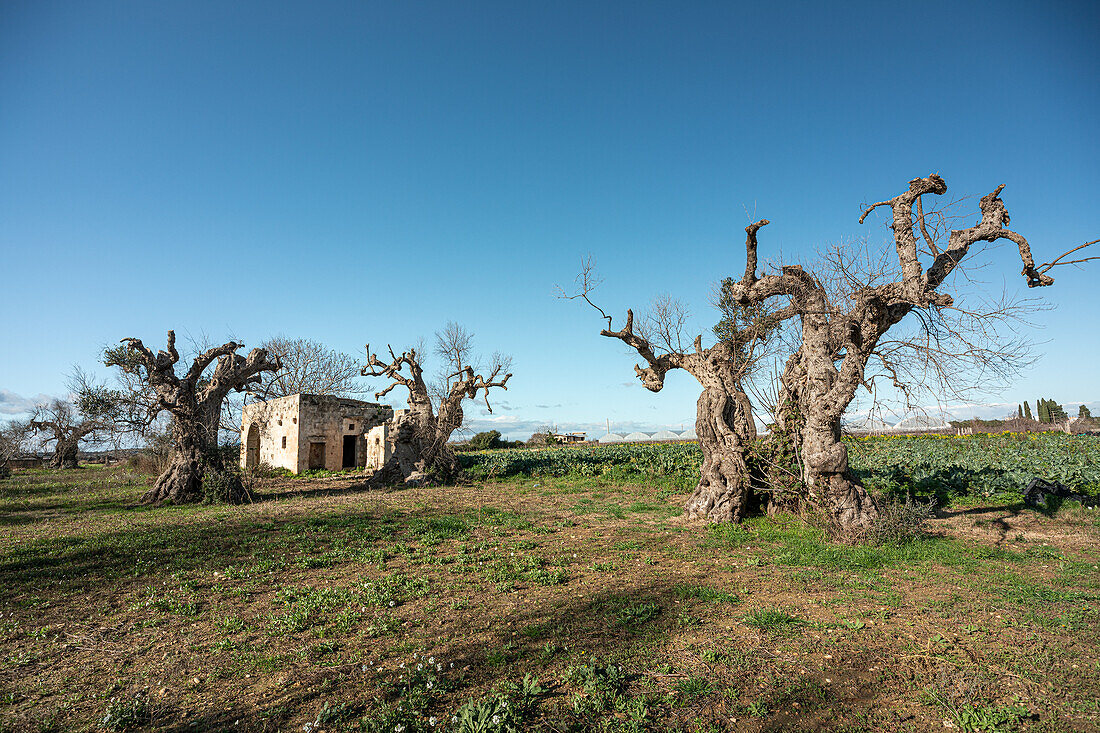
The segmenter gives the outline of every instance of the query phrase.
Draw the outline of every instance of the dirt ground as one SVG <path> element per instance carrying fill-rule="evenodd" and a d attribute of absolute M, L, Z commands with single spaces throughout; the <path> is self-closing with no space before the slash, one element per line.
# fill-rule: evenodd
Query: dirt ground
<path fill-rule="evenodd" d="M 369 492 L 353 478 L 267 480 L 252 505 L 149 508 L 136 504 L 149 479 L 121 468 L 87 468 L 67 472 L 24 471 L 0 483 L 0 730 L 396 730 L 453 730 L 468 717 L 510 700 L 494 731 L 513 719 L 520 730 L 740 730 L 747 731 L 1100 730 L 1100 512 L 1067 506 L 1050 516 L 1015 505 L 949 507 L 929 523 L 930 537 L 897 546 L 838 545 L 792 515 L 755 519 L 738 528 L 684 523 L 678 510 L 686 498 L 661 485 L 614 485 L 598 479 L 528 479 L 506 483 Z"/>

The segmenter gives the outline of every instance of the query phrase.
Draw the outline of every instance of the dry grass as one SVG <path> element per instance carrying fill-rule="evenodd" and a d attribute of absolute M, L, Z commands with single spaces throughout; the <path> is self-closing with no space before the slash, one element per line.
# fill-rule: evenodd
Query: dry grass
<path fill-rule="evenodd" d="M 524 675 L 539 679 L 543 692 L 529 694 L 523 730 L 926 730 L 934 728 L 1071 731 L 1096 730 L 1100 696 L 1100 534 L 1092 512 L 1065 509 L 1052 518 L 1014 506 L 969 507 L 929 521 L 934 537 L 878 547 L 836 545 L 792 517 L 760 518 L 742 527 L 710 528 L 681 521 L 678 508 L 685 500 L 663 485 L 614 485 L 598 479 L 530 479 L 498 484 L 367 493 L 348 478 L 264 481 L 253 505 L 148 508 L 135 505 L 149 478 L 120 469 L 87 468 L 71 472 L 26 471 L 0 483 L 0 730 L 96 730 L 101 725 L 169 730 L 372 730 L 390 704 L 439 731 L 462 705 L 496 690 L 515 701 Z M 444 666 L 429 691 L 422 680 L 400 682 L 425 656 Z"/>

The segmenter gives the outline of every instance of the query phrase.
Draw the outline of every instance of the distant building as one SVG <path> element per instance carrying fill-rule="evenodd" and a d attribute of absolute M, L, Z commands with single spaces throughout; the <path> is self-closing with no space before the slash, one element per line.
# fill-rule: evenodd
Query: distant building
<path fill-rule="evenodd" d="M 614 433 L 609 433 L 599 438 L 598 442 L 602 444 L 629 442 L 688 441 L 697 440 L 696 430 L 689 429 L 679 433 L 665 430 L 654 433 L 634 432 L 625 435 Z"/>
<path fill-rule="evenodd" d="M 870 415 L 856 417 L 843 423 L 843 429 L 847 431 L 858 432 L 881 432 L 891 430 L 892 426 L 879 417 Z"/>
<path fill-rule="evenodd" d="M 586 432 L 573 432 L 569 433 L 556 433 L 552 434 L 553 438 L 560 444 L 579 443 L 586 441 Z"/>
<path fill-rule="evenodd" d="M 338 470 L 349 468 L 380 468 L 390 455 L 393 447 L 387 443 L 388 422 L 394 417 L 394 410 L 390 406 L 350 399 L 306 394 L 298 394 L 246 405 L 242 417 L 241 467 L 250 468 L 262 463 L 296 473 L 315 469 Z"/>
<path fill-rule="evenodd" d="M 951 426 L 943 416 L 935 417 L 922 414 L 917 414 L 906 417 L 894 425 L 891 429 L 897 431 L 939 431 L 951 429 Z"/>

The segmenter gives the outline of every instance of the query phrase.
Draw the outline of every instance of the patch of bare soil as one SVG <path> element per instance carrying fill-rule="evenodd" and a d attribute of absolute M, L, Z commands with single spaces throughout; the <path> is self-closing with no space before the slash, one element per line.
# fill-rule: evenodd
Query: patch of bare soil
<path fill-rule="evenodd" d="M 1100 674 L 1097 578 L 1087 571 L 1100 557 L 1090 516 L 1051 517 L 999 507 L 949 512 L 932 523 L 943 538 L 912 551 L 827 544 L 792 517 L 765 518 L 726 532 L 678 518 L 685 497 L 658 487 L 555 480 L 370 492 L 344 478 L 266 481 L 252 506 L 129 510 L 142 487 L 40 496 L 37 505 L 59 514 L 5 527 L 0 554 L 0 731 L 94 729 L 128 700 L 142 703 L 139 728 L 158 730 L 367 730 L 384 705 L 399 706 L 411 698 L 397 680 L 428 657 L 441 666 L 439 693 L 423 687 L 422 729 L 438 730 L 460 706 L 531 674 L 547 688 L 525 726 L 531 730 L 922 731 L 973 719 L 1020 730 L 1095 731 Z M 591 681 L 607 665 L 620 665 L 626 680 L 603 687 Z"/>
<path fill-rule="evenodd" d="M 942 510 L 939 516 L 928 523 L 933 531 L 986 544 L 1002 546 L 1017 543 L 1042 543 L 1072 551 L 1086 551 L 1100 546 L 1100 510 L 1074 506 L 1053 516 L 1018 504 L 998 505 Z"/>

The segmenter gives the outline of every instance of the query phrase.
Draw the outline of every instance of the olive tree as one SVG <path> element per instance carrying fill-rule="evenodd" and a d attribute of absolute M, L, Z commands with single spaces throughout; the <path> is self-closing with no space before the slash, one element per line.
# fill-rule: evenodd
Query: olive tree
<path fill-rule="evenodd" d="M 384 377 L 392 382 L 375 396 L 379 399 L 398 387 L 404 387 L 407 393 L 408 410 L 395 416 L 391 425 L 389 441 L 393 444 L 393 456 L 371 477 L 371 482 L 378 485 L 402 483 L 412 485 L 452 480 L 461 472 L 457 459 L 447 444 L 453 433 L 462 426 L 464 419 L 463 402 L 482 394 L 490 414 L 489 390 L 493 388 L 508 389 L 510 358 L 495 353 L 483 367 L 473 353 L 471 333 L 456 324 L 450 322 L 443 331 L 437 332 L 435 353 L 442 363 L 439 381 L 425 378 L 423 348 L 411 348 L 398 355 L 389 347 L 389 361 L 381 359 L 366 344 L 367 364 L 361 371 L 363 376 Z"/>
<path fill-rule="evenodd" d="M 116 426 L 115 420 L 119 404 L 119 395 L 96 382 L 83 370 L 76 368 L 69 379 L 70 399 L 55 399 L 35 405 L 31 412 L 27 425 L 37 435 L 45 446 L 54 446 L 49 465 L 54 468 L 77 468 L 79 447 L 83 441 L 102 439 L 112 434 Z"/>
<path fill-rule="evenodd" d="M 847 448 L 841 440 L 841 419 L 860 386 L 866 384 L 868 364 L 874 355 L 881 354 L 885 334 L 911 314 L 934 318 L 936 314 L 955 307 L 955 298 L 940 289 L 976 243 L 1006 239 L 1016 244 L 1028 287 L 1047 287 L 1055 281 L 1046 273 L 1056 265 L 1086 261 L 1067 261 L 1063 258 L 1093 243 L 1084 244 L 1043 265 L 1036 265 L 1027 238 L 1008 228 L 1010 217 L 1000 195 L 1003 185 L 979 200 L 979 221 L 969 227 L 950 231 L 945 242 L 939 243 L 926 231 L 922 196 L 944 194 L 948 188 L 942 176 L 934 175 L 910 181 L 907 191 L 863 209 L 860 224 L 878 207 L 890 207 L 897 277 L 878 282 L 854 280 L 849 297 L 838 303 L 821 277 L 796 265 L 786 265 L 773 272 L 757 275 L 757 233 L 769 220 L 761 220 L 747 228 L 745 272 L 739 281 L 731 281 L 726 289 L 729 297 L 748 308 L 777 300 L 783 304 L 784 314 L 796 319 L 801 334 L 797 350 L 788 358 L 782 377 L 783 393 L 778 414 L 780 426 L 797 444 L 806 499 L 823 509 L 838 528 L 855 533 L 870 528 L 880 515 L 877 503 L 849 468 Z M 918 244 L 918 227 L 928 250 L 923 254 Z"/>
<path fill-rule="evenodd" d="M 657 297 L 642 318 L 636 320 L 632 309 L 628 309 L 621 328 L 614 328 L 613 318 L 590 298 L 599 282 L 588 259 L 578 277 L 574 294 L 560 294 L 569 299 L 582 299 L 598 311 L 608 324 L 599 334 L 624 342 L 645 361 L 633 368 L 644 387 L 653 392 L 662 391 L 668 372 L 683 369 L 698 381 L 702 390 L 697 402 L 696 432 L 703 457 L 699 481 L 684 509 L 688 516 L 714 522 L 741 521 L 762 498 L 755 495 L 751 453 L 757 433 L 746 382 L 769 350 L 776 328 L 793 310 L 772 309 L 769 303 L 747 306 L 720 296 L 715 303 L 722 313 L 722 320 L 713 332 L 717 342 L 704 348 L 703 335 L 687 336 L 688 311 L 676 298 Z"/>
<path fill-rule="evenodd" d="M 176 365 L 180 360 L 174 331 L 168 331 L 167 349 L 154 353 L 137 338 L 122 339 L 122 346 L 106 351 L 105 364 L 118 368 L 135 388 L 130 419 L 136 423 L 144 419 L 147 424 L 166 411 L 170 416 L 174 450 L 170 464 L 143 498 L 146 503 L 188 503 L 204 499 L 203 477 L 216 476 L 227 483 L 221 489 L 219 498 L 235 503 L 249 499 L 241 481 L 226 476 L 224 463 L 217 449 L 217 438 L 223 401 L 231 391 L 243 392 L 261 381 L 263 373 L 277 371 L 279 364 L 261 348 L 253 348 L 246 357 L 236 353 L 244 345 L 233 341 L 206 349 L 195 357 L 184 375 L 177 374 Z"/>

